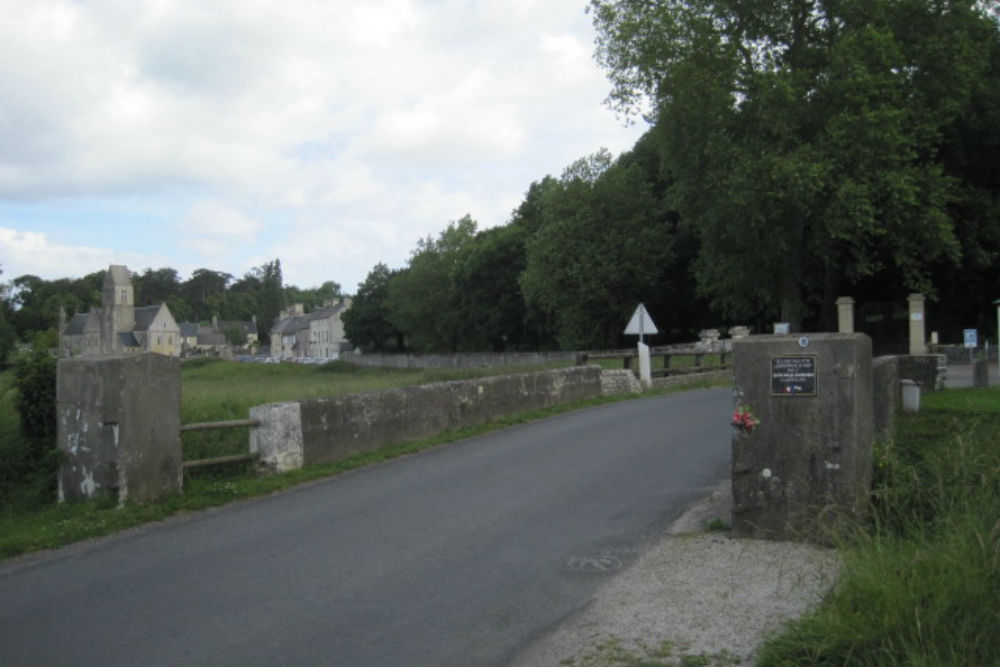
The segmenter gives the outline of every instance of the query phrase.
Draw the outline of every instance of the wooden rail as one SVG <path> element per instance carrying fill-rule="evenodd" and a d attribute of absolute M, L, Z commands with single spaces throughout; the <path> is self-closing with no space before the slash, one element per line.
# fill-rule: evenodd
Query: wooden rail
<path fill-rule="evenodd" d="M 670 346 L 650 349 L 650 357 L 663 357 L 663 369 L 653 369 L 653 376 L 665 376 L 685 374 L 701 373 L 727 369 L 731 367 L 726 361 L 731 352 L 718 351 L 720 352 L 685 350 Z M 632 369 L 632 360 L 639 356 L 636 348 L 627 349 L 607 351 L 585 352 L 578 354 L 576 360 L 577 365 L 583 365 L 594 359 L 623 359 L 623 369 Z M 671 359 L 675 357 L 693 357 L 693 366 L 687 367 L 671 368 Z M 703 365 L 703 358 L 707 356 L 718 356 L 720 363 L 711 365 Z"/>
<path fill-rule="evenodd" d="M 223 421 L 195 423 L 180 425 L 180 433 L 187 432 L 246 427 L 258 427 L 262 424 L 259 419 L 242 419 Z M 202 459 L 182 461 L 182 470 L 234 463 L 254 461 L 260 457 L 257 453 L 247 453 Z"/>
<path fill-rule="evenodd" d="M 227 428 L 246 427 L 256 427 L 260 426 L 261 422 L 255 419 L 245 419 L 241 420 L 236 420 L 196 423 L 186 424 L 180 426 L 180 431 L 183 432 L 221 429 Z"/>
<path fill-rule="evenodd" d="M 243 462 L 248 462 L 257 460 L 260 456 L 256 453 L 249 453 L 245 454 L 241 454 L 186 461 L 182 461 L 182 469 L 185 470 L 215 465 Z"/>

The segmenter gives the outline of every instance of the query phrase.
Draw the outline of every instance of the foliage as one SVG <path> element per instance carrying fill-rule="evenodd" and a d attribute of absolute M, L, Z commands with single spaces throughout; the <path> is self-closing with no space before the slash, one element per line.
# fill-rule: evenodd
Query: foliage
<path fill-rule="evenodd" d="M 996 664 L 1000 659 L 1000 638 L 995 631 L 1000 619 L 1000 522 L 1000 413 L 997 408 L 1000 389 L 958 390 L 926 395 L 920 414 L 900 417 L 895 440 L 881 445 L 875 472 L 873 522 L 850 535 L 842 551 L 846 565 L 839 585 L 816 612 L 793 624 L 786 632 L 766 642 L 757 660 L 762 665 L 885 665 L 967 665 Z"/>
<path fill-rule="evenodd" d="M 398 272 L 390 270 L 385 264 L 379 263 L 368 274 L 364 282 L 359 284 L 357 293 L 350 308 L 342 316 L 346 336 L 355 345 L 369 351 L 383 351 L 393 348 L 401 348 L 403 335 L 389 320 L 389 310 L 387 302 L 389 283 Z"/>
<path fill-rule="evenodd" d="M 408 263 L 407 270 L 398 274 L 389 282 L 386 300 L 389 322 L 397 329 L 405 333 L 407 346 L 417 351 L 456 351 L 462 348 L 467 325 L 457 306 L 459 299 L 455 278 L 461 256 L 472 246 L 476 232 L 476 223 L 467 215 L 460 220 L 450 223 L 437 239 L 429 238 L 420 240 Z"/>
<path fill-rule="evenodd" d="M 58 460 L 56 449 L 56 361 L 46 349 L 37 349 L 18 358 L 12 372 L 0 377 L 0 498 L 13 505 L 21 504 L 31 506 L 52 502 L 55 485 L 55 473 Z"/>
<path fill-rule="evenodd" d="M 17 393 L 15 404 L 19 417 L 21 434 L 32 445 L 32 460 L 40 460 L 45 451 L 55 446 L 56 410 L 56 359 L 45 349 L 36 349 L 18 358 L 14 367 L 14 382 Z"/>
<path fill-rule="evenodd" d="M 956 181 L 948 176 L 940 160 L 945 137 L 987 77 L 997 29 L 968 2 L 747 2 L 593 0 L 599 56 L 613 83 L 611 104 L 633 114 L 648 99 L 661 144 L 665 170 L 671 176 L 670 199 L 686 223 L 698 231 L 701 246 L 696 267 L 701 291 L 728 316 L 747 319 L 761 312 L 799 324 L 817 303 L 831 303 L 839 292 L 870 276 L 883 275 L 915 291 L 932 292 L 931 275 L 936 265 L 956 266 L 960 256 L 955 222 L 949 206 L 956 196 Z"/>
<path fill-rule="evenodd" d="M 656 195 L 654 185 L 641 166 L 624 156 L 616 162 L 604 151 L 570 165 L 557 184 L 551 185 L 541 204 L 541 227 L 527 242 L 526 267 L 519 281 L 527 303 L 535 306 L 549 318 L 561 349 L 591 349 L 616 346 L 622 339 L 622 330 L 636 304 L 652 297 L 661 285 L 664 270 L 672 261 L 672 229 L 667 213 Z"/>

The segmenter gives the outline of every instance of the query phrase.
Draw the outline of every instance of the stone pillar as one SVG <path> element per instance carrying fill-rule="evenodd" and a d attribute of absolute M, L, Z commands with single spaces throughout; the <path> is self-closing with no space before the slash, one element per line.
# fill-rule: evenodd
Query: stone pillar
<path fill-rule="evenodd" d="M 58 475 L 59 500 L 81 500 L 107 494 L 121 501 L 147 502 L 180 490 L 182 482 L 182 456 L 180 436 L 180 370 L 178 359 L 153 353 L 62 359 L 57 364 L 57 446 L 64 456 Z"/>
<path fill-rule="evenodd" d="M 824 532 L 839 515 L 863 513 L 869 500 L 873 447 L 873 387 L 871 341 L 865 334 L 826 333 L 794 336 L 764 335 L 733 341 L 736 412 L 749 412 L 753 418 L 738 420 L 735 413 L 732 446 L 733 532 L 738 536 L 804 540 L 823 539 Z"/>
<path fill-rule="evenodd" d="M 836 300 L 838 319 L 838 333 L 854 333 L 854 306 L 855 300 L 851 297 L 841 297 Z"/>
<path fill-rule="evenodd" d="M 923 294 L 917 293 L 913 293 L 908 296 L 909 308 L 909 353 L 912 355 L 924 355 L 928 353 L 925 330 L 925 299 Z"/>

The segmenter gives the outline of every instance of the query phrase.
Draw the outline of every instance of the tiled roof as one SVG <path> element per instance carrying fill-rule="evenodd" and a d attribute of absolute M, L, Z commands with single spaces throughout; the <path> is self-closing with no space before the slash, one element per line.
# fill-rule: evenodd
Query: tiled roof
<path fill-rule="evenodd" d="M 133 328 L 134 331 L 147 331 L 160 310 L 161 306 L 148 306 L 144 307 L 136 307 L 134 310 L 134 316 L 135 324 Z"/>
<path fill-rule="evenodd" d="M 64 331 L 64 335 L 82 335 L 89 318 L 89 313 L 77 313 L 71 318 Z"/>
<path fill-rule="evenodd" d="M 142 347 L 132 332 L 119 332 L 118 336 L 123 346 L 127 348 L 135 348 Z"/>

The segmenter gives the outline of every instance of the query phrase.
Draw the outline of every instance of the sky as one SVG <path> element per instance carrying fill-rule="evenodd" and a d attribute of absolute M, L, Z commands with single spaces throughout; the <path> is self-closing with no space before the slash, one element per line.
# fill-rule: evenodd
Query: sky
<path fill-rule="evenodd" d="M 332 279 L 350 294 L 377 263 L 404 267 L 418 240 L 436 235 L 468 213 L 483 229 L 506 223 L 533 183 L 604 147 L 616 155 L 631 148 L 646 128 L 642 121 L 629 125 L 603 104 L 611 86 L 593 57 L 595 32 L 584 0 L 158 0 L 0 0 L 0 282 L 30 273 L 44 278 L 80 277 L 117 263 L 136 271 L 172 266 L 183 280 L 200 267 L 240 276 L 272 259 L 280 259 L 286 284 L 309 289 Z"/>

